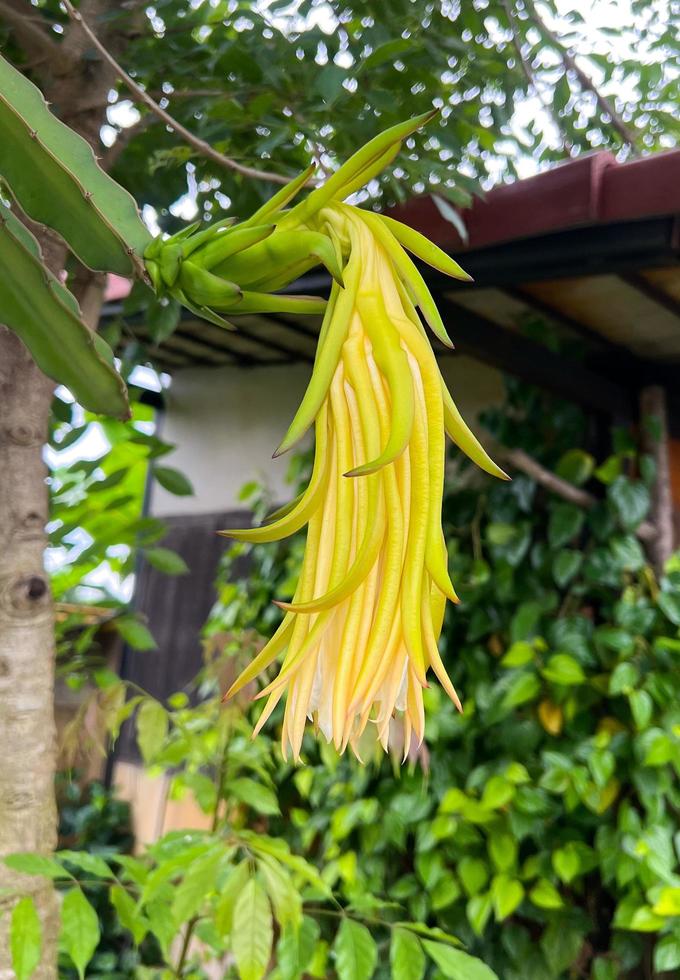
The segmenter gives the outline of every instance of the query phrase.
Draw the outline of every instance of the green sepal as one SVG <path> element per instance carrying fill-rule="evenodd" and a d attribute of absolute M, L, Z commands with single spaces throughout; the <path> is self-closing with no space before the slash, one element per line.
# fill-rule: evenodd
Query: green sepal
<path fill-rule="evenodd" d="M 327 235 L 320 232 L 297 229 L 289 231 L 278 231 L 252 247 L 235 255 L 216 266 L 214 271 L 220 275 L 224 275 L 243 286 L 264 292 L 270 292 L 283 288 L 321 262 L 339 285 L 343 286 L 343 271 L 333 243 Z"/>
<path fill-rule="evenodd" d="M 396 125 L 380 133 L 349 158 L 323 185 L 315 190 L 303 201 L 287 213 L 282 220 L 281 227 L 290 228 L 296 224 L 305 223 L 325 205 L 339 195 L 348 196 L 342 188 L 350 187 L 354 190 L 371 180 L 385 165 L 384 160 L 389 157 L 388 151 L 396 145 L 398 149 L 402 141 L 426 124 L 437 114 L 439 110 L 430 111 Z"/>
<path fill-rule="evenodd" d="M 243 291 L 242 298 L 231 306 L 225 308 L 237 315 L 243 314 L 272 313 L 296 313 L 308 315 L 321 314 L 325 312 L 327 301 L 319 297 L 299 295 L 273 294 L 250 291 Z"/>
<path fill-rule="evenodd" d="M 224 329 L 233 331 L 237 328 L 226 319 L 207 307 L 192 303 L 180 289 L 176 288 L 173 292 L 174 297 L 185 307 L 197 316 L 206 320 L 211 323 Z"/>
<path fill-rule="evenodd" d="M 178 283 L 184 297 L 188 298 L 191 302 L 199 306 L 214 307 L 218 308 L 224 304 L 230 305 L 241 301 L 241 290 L 234 282 L 217 276 L 191 261 L 187 260 L 181 264 Z"/>
<path fill-rule="evenodd" d="M 270 219 L 288 204 L 308 182 L 316 169 L 316 164 L 310 164 L 307 168 L 283 187 L 258 209 L 244 224 L 250 226 L 263 223 L 265 219 Z"/>
<path fill-rule="evenodd" d="M 275 230 L 275 224 L 268 225 L 240 226 L 229 232 L 216 236 L 212 239 L 197 252 L 193 252 L 193 260 L 204 268 L 211 270 L 233 256 L 267 239 Z"/>

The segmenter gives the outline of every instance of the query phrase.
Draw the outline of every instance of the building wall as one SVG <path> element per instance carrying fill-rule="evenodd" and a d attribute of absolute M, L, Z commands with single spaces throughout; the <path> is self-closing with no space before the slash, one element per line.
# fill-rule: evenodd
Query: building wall
<path fill-rule="evenodd" d="M 194 483 L 194 497 L 176 497 L 154 484 L 150 506 L 151 513 L 160 516 L 222 512 L 244 506 L 237 498 L 240 487 L 251 479 L 267 480 L 275 500 L 285 500 L 291 493 L 285 481 L 288 456 L 275 460 L 271 458 L 298 406 L 310 375 L 311 367 L 308 363 L 248 369 L 234 367 L 189 369 L 175 373 L 169 394 L 167 410 L 162 421 L 162 437 L 178 447 L 166 462 L 182 471 Z M 499 372 L 470 358 L 453 355 L 441 359 L 442 372 L 461 411 L 472 428 L 477 428 L 477 415 L 482 409 L 501 400 L 502 380 Z"/>

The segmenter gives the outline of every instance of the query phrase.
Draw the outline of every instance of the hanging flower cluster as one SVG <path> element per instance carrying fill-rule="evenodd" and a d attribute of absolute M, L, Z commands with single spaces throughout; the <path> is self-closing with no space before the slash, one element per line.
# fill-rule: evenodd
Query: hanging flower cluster
<path fill-rule="evenodd" d="M 443 343 L 452 346 L 433 300 L 409 252 L 444 273 L 459 279 L 470 279 L 448 255 L 417 232 L 388 217 L 341 203 L 392 160 L 404 138 L 429 120 L 430 114 L 393 128 L 370 142 L 319 188 L 290 210 L 281 210 L 306 179 L 286 188 L 244 225 L 210 234 L 173 268 L 175 290 L 221 323 L 220 312 L 317 311 L 319 299 L 271 295 L 321 260 L 334 278 L 325 310 L 312 377 L 298 411 L 276 454 L 289 450 L 314 425 L 315 459 L 309 485 L 301 496 L 262 527 L 222 532 L 236 539 L 253 543 L 277 540 L 308 526 L 301 576 L 292 602 L 279 604 L 286 613 L 277 631 L 227 693 L 229 698 L 278 660 L 278 674 L 257 696 L 266 700 L 255 731 L 261 728 L 284 697 L 282 752 L 299 761 L 307 720 L 342 752 L 349 745 L 359 755 L 358 740 L 370 723 L 385 749 L 394 718 L 403 718 L 405 747 L 424 738 L 423 692 L 430 668 L 456 705 L 461 706 L 437 648 L 447 599 L 458 602 L 447 568 L 447 551 L 441 526 L 446 433 L 482 470 L 505 478 L 464 423 L 442 378 L 419 314 Z M 225 256 L 224 252 L 239 234 L 249 244 Z M 225 278 L 231 294 L 216 298 L 217 283 L 224 289 Z M 202 275 L 203 292 L 191 288 Z"/>

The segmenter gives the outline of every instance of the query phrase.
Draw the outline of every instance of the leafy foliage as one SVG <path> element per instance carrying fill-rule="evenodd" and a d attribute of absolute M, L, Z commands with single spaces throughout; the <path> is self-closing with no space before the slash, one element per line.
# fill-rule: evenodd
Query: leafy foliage
<path fill-rule="evenodd" d="M 524 448 L 564 477 L 593 488 L 600 501 L 589 513 L 574 509 L 519 474 L 510 485 L 471 485 L 467 470 L 458 467 L 445 501 L 446 534 L 461 606 L 448 612 L 442 651 L 465 705 L 459 716 L 435 684 L 427 691 L 428 748 L 399 779 L 385 764 L 364 769 L 309 740 L 304 770 L 276 769 L 281 818 L 271 825 L 297 849 L 324 861 L 324 878 L 344 900 L 361 904 L 371 895 L 387 895 L 416 921 L 455 935 L 505 980 L 558 980 L 576 969 L 596 980 L 638 970 L 651 945 L 658 965 L 677 960 L 680 868 L 675 815 L 679 802 L 678 682 L 680 559 L 674 557 L 657 583 L 634 532 L 648 511 L 650 468 L 625 432 L 614 433 L 614 454 L 596 469 L 589 453 L 572 448 L 584 438 L 585 421 L 577 409 L 557 403 L 517 382 L 508 382 L 508 403 L 485 420 L 503 443 Z M 289 564 L 300 551 L 297 540 L 288 544 L 253 549 L 248 578 L 231 582 L 232 552 L 226 557 L 220 600 L 208 629 L 216 635 L 220 622 L 237 632 L 243 617 L 270 631 L 268 597 L 285 597 Z M 454 949 L 436 957 L 434 936 L 423 945 L 444 976 L 475 976 Z"/>
<path fill-rule="evenodd" d="M 100 614 L 109 611 L 110 625 L 131 648 L 153 650 L 156 643 L 144 622 L 130 610 L 128 600 L 137 563 L 142 559 L 167 575 L 183 575 L 188 570 L 181 556 L 160 544 L 167 530 L 163 521 L 143 514 L 143 503 L 148 480 L 156 480 L 172 492 L 184 494 L 193 492 L 187 478 L 174 468 L 156 464 L 175 448 L 157 437 L 153 410 L 135 398 L 132 402 L 132 421 L 126 425 L 110 419 L 95 419 L 70 398 L 65 389 L 58 389 L 53 404 L 48 455 L 50 498 L 49 548 L 47 554 L 54 596 L 67 613 L 58 619 L 58 667 L 72 686 L 80 686 L 97 670 L 107 666 L 100 646 L 99 619 L 92 623 L 88 619 L 88 604 L 95 603 Z M 111 688 L 111 677 L 105 671 L 93 677 L 102 689 Z M 124 370 L 128 379 L 134 365 L 127 363 Z M 132 385 L 131 392 L 142 394 Z"/>
<path fill-rule="evenodd" d="M 63 807 L 68 842 L 88 849 L 60 849 L 53 857 L 16 853 L 5 860 L 15 871 L 52 877 L 63 892 L 60 942 L 63 956 L 60 976 L 101 976 L 163 978 L 169 976 L 203 978 L 201 964 L 221 962 L 225 978 L 296 980 L 304 975 L 327 979 L 332 961 L 338 980 L 370 980 L 378 964 L 378 939 L 391 938 L 397 950 L 409 948 L 410 961 L 424 963 L 426 951 L 434 962 L 446 962 L 446 949 L 456 938 L 399 918 L 394 905 L 371 896 L 343 905 L 337 901 L 322 869 L 269 832 L 280 813 L 274 789 L 275 761 L 267 741 L 251 742 L 248 723 L 240 708 L 221 709 L 220 691 L 234 651 L 230 650 L 210 662 L 200 680 L 205 699 L 194 708 L 184 693 L 173 696 L 167 709 L 152 699 L 143 699 L 136 719 L 147 763 L 172 774 L 171 795 L 176 798 L 190 791 L 209 818 L 211 830 L 170 831 L 138 857 L 128 853 L 129 838 L 112 836 L 108 816 L 126 817 L 125 808 L 94 787 L 90 804 Z M 16 937 L 17 962 L 32 963 L 40 936 L 33 931 L 25 942 Z M 20 927 L 33 914 L 32 899 L 16 913 Z"/>
<path fill-rule="evenodd" d="M 433 104 L 443 106 L 442 126 L 413 142 L 381 181 L 383 196 L 392 201 L 431 187 L 460 204 L 479 178 L 514 172 L 522 156 L 548 161 L 565 155 L 564 141 L 581 150 L 596 146 L 621 146 L 621 136 L 564 63 L 567 48 L 581 53 L 587 71 L 607 93 L 623 91 L 614 80 L 622 75 L 635 79 L 636 92 L 613 100 L 647 149 L 678 136 L 673 111 L 678 79 L 669 65 L 678 42 L 665 4 L 635 5 L 631 20 L 618 29 L 610 24 L 592 41 L 592 27 L 575 7 L 560 17 L 553 2 L 541 5 L 541 13 L 556 30 L 552 40 L 540 26 L 540 15 L 530 3 L 413 4 L 405 0 L 369 0 L 320 6 L 309 0 L 296 4 L 205 4 L 188 10 L 176 0 L 160 0 L 126 53 L 148 91 L 164 91 L 171 113 L 214 146 L 252 166 L 271 160 L 292 174 L 304 168 L 311 153 L 328 168 L 392 122 L 423 111 Z M 263 189 L 198 158 L 175 142 L 160 123 L 145 118 L 149 126 L 129 141 L 115 172 L 139 199 L 161 208 L 185 191 L 185 163 L 191 161 L 199 210 L 216 211 L 228 197 L 249 213 Z M 551 108 L 534 111 L 526 125 L 514 118 L 537 89 Z M 619 31 L 631 30 L 637 39 L 634 55 L 617 42 Z"/>
<path fill-rule="evenodd" d="M 305 168 L 311 155 L 329 169 L 382 128 L 437 104 L 443 108 L 441 127 L 413 141 L 370 193 L 392 202 L 431 187 L 460 205 L 481 179 L 496 180 L 520 172 L 523 160 L 547 162 L 596 147 L 622 148 L 623 138 L 606 112 L 575 75 L 566 57 L 571 52 L 631 130 L 641 149 L 648 150 L 677 142 L 677 33 L 668 4 L 635 2 L 617 13 L 617 23 L 586 15 L 581 3 L 566 8 L 549 0 L 537 8 L 530 2 L 443 3 L 419 4 L 401 0 L 352 0 L 346 3 L 207 3 L 189 6 L 179 0 L 161 0 L 136 16 L 124 7 L 111 7 L 95 27 L 147 91 L 195 134 L 242 163 L 293 174 Z M 113 174 L 140 202 L 157 208 L 163 224 L 175 222 L 168 206 L 190 190 L 200 213 L 215 214 L 235 201 L 239 214 L 250 213 L 268 192 L 268 188 L 196 156 L 141 104 L 130 111 L 130 93 L 119 85 L 117 107 L 108 110 L 107 138 L 123 135 Z M 56 0 L 40 0 L 35 16 L 68 29 L 66 17 Z M 31 62 L 9 31 L 8 53 L 18 63 Z M 29 70 L 41 81 L 41 63 Z"/>

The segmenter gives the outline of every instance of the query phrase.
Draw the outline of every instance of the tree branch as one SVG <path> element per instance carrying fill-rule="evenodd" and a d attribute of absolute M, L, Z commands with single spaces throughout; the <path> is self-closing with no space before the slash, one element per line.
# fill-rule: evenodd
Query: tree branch
<path fill-rule="evenodd" d="M 60 45 L 39 22 L 45 22 L 41 16 L 32 16 L 29 11 L 38 9 L 30 7 L 30 4 L 23 2 L 17 4 L 16 0 L 0 0 L 0 18 L 10 26 L 17 40 L 31 59 L 38 59 L 42 60 L 55 58 L 60 52 Z"/>
<path fill-rule="evenodd" d="M 525 473 L 546 489 L 569 502 L 585 509 L 591 509 L 597 502 L 597 498 L 588 492 L 564 480 L 543 466 L 521 449 L 509 449 L 502 447 L 497 447 L 495 454 L 511 465 Z M 648 521 L 643 521 L 635 531 L 637 538 L 645 542 L 652 542 L 657 536 L 657 530 L 654 524 Z"/>
<path fill-rule="evenodd" d="M 573 149 L 573 144 L 562 131 L 558 118 L 540 88 L 535 77 L 529 62 L 522 52 L 521 43 L 518 35 L 516 17 L 509 0 L 502 0 L 506 15 L 512 35 L 512 40 L 519 62 L 529 86 L 540 101 L 546 114 L 552 119 L 560 136 L 564 151 L 570 154 Z"/>
<path fill-rule="evenodd" d="M 564 47 L 555 33 L 549 28 L 535 8 L 533 0 L 523 0 L 524 7 L 540 31 L 558 52 L 566 70 L 573 71 L 577 78 L 582 89 L 593 94 L 602 113 L 609 116 L 612 126 L 619 135 L 624 143 L 630 146 L 634 153 L 638 152 L 638 137 L 627 125 L 610 102 L 600 91 L 593 81 L 577 63 L 574 56 Z"/>
<path fill-rule="evenodd" d="M 175 131 L 182 139 L 200 154 L 221 166 L 241 174 L 246 177 L 285 185 L 289 180 L 280 174 L 260 170 L 241 164 L 217 151 L 210 144 L 193 134 L 167 112 L 140 86 L 130 77 L 100 41 L 80 14 L 73 6 L 70 0 L 61 0 L 63 6 L 71 20 L 79 25 L 81 29 L 121 80 L 136 97 L 159 118 Z"/>

